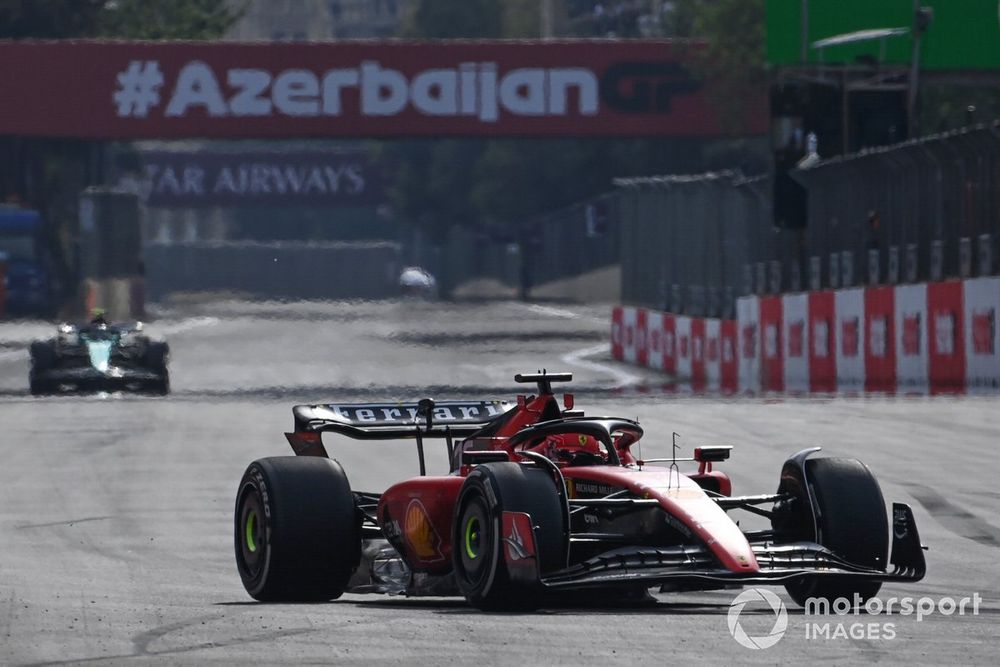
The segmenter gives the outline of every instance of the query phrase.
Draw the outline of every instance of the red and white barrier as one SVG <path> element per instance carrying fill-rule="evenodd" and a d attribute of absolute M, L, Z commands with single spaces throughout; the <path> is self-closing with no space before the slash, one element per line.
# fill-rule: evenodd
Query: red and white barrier
<path fill-rule="evenodd" d="M 740 391 L 751 391 L 759 389 L 759 382 L 761 371 L 759 301 L 756 296 L 748 296 L 737 301 L 737 326 L 739 338 L 738 355 L 739 360 L 738 387 Z"/>
<path fill-rule="evenodd" d="M 927 331 L 929 322 L 927 316 L 927 285 L 906 285 L 895 288 L 894 300 L 895 350 L 895 379 L 896 387 L 917 390 L 928 386 L 928 374 Z"/>
<path fill-rule="evenodd" d="M 691 317 L 676 315 L 674 318 L 675 338 L 676 364 L 675 375 L 679 378 L 686 381 L 690 381 L 692 377 L 691 330 Z"/>
<path fill-rule="evenodd" d="M 662 332 L 662 350 L 663 354 L 662 363 L 662 370 L 667 373 L 675 376 L 677 372 L 677 348 L 676 325 L 676 318 L 673 314 L 667 313 L 663 313 L 661 322 Z"/>
<path fill-rule="evenodd" d="M 809 319 L 808 294 L 794 294 L 781 299 L 782 310 L 781 319 L 782 323 L 783 357 L 783 384 L 785 391 L 800 393 L 809 391 L 810 387 L 809 349 L 812 347 L 807 329 Z"/>
<path fill-rule="evenodd" d="M 718 392 L 721 387 L 721 353 L 720 349 L 721 341 L 721 320 L 712 318 L 704 321 L 705 337 L 705 363 L 706 389 L 711 392 Z"/>
<path fill-rule="evenodd" d="M 837 392 L 869 391 L 936 392 L 997 390 L 1000 386 L 1000 277 L 915 285 L 887 286 L 745 298 L 737 300 L 737 320 L 688 317 L 639 308 L 617 307 L 612 312 L 612 357 L 662 371 L 690 384 L 692 391 L 730 392 L 739 391 Z"/>
<path fill-rule="evenodd" d="M 738 376 L 739 370 L 738 351 L 738 329 L 736 320 L 720 320 L 720 389 L 727 394 L 738 390 Z"/>
<path fill-rule="evenodd" d="M 615 359 L 661 371 L 679 379 L 694 391 L 714 391 L 735 392 L 739 389 L 740 366 L 738 329 L 736 320 L 724 320 L 683 316 L 640 308 L 617 306 L 612 309 L 611 351 Z"/>
<path fill-rule="evenodd" d="M 836 391 L 838 378 L 835 347 L 836 335 L 835 315 L 836 311 L 835 298 L 833 292 L 815 292 L 807 295 L 806 311 L 808 320 L 807 371 L 809 382 L 808 390 L 812 392 L 829 392 Z"/>
<path fill-rule="evenodd" d="M 973 392 L 980 391 L 987 388 L 994 390 L 1000 387 L 1000 321 L 1000 278 L 989 278 L 963 282 L 963 302 L 962 307 L 964 330 L 963 345 L 966 356 L 966 387 Z"/>
<path fill-rule="evenodd" d="M 836 391 L 849 392 L 865 390 L 865 338 L 866 326 L 865 289 L 847 289 L 834 292 L 819 292 L 814 295 L 833 294 L 833 308 L 829 315 L 834 323 L 830 348 L 834 357 L 834 377 L 824 377 L 822 373 L 816 372 L 816 383 L 825 387 L 833 387 Z"/>
<path fill-rule="evenodd" d="M 928 383 L 931 388 L 960 389 L 966 387 L 967 367 L 967 359 L 965 349 L 964 328 L 963 286 L 961 282 L 947 282 L 927 285 L 926 306 L 929 333 L 927 343 L 927 365 Z"/>
<path fill-rule="evenodd" d="M 622 330 L 623 340 L 622 344 L 623 348 L 623 360 L 634 365 L 637 361 L 636 350 L 636 337 L 637 309 L 631 308 L 626 308 L 623 313 Z"/>
<path fill-rule="evenodd" d="M 611 332 L 611 354 L 613 358 L 620 360 L 624 360 L 624 312 L 625 308 L 621 306 L 616 306 L 612 309 Z"/>
<path fill-rule="evenodd" d="M 759 299 L 758 306 L 759 310 L 760 366 L 759 388 L 768 391 L 784 391 L 784 361 L 782 353 L 781 337 L 782 329 L 782 298 L 775 296 L 767 296 Z"/>

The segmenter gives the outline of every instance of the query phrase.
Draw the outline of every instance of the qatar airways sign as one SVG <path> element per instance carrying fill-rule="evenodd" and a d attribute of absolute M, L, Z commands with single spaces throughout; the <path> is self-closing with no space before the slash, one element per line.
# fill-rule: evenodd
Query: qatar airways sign
<path fill-rule="evenodd" d="M 384 200 L 383 179 L 380 170 L 364 154 L 310 151 L 284 151 L 280 152 L 244 151 L 230 153 L 201 151 L 193 152 L 144 151 L 139 153 L 143 164 L 141 189 L 148 205 L 158 207 L 195 207 L 279 205 L 344 206 L 379 204 Z"/>
<path fill-rule="evenodd" d="M 362 137 L 509 136 L 519 137 L 654 136 L 713 136 L 726 134 L 706 88 L 689 70 L 686 50 L 668 41 L 579 41 L 553 42 L 350 42 L 320 43 L 18 42 L 0 43 L 0 77 L 9 103 L 0 110 L 0 134 L 108 138 L 257 137 Z M 763 93 L 742 125 L 748 133 L 764 133 L 767 125 Z"/>

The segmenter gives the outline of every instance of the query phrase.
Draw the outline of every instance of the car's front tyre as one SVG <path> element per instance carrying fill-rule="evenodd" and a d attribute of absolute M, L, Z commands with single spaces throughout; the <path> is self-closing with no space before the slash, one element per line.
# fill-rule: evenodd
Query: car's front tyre
<path fill-rule="evenodd" d="M 884 500 L 878 481 L 866 465 L 857 459 L 841 458 L 819 458 L 805 460 L 804 469 L 809 488 L 814 498 L 815 541 L 852 565 L 885 571 L 888 548 L 888 523 Z M 845 598 L 852 605 L 857 601 L 863 603 L 878 593 L 881 587 L 881 581 L 849 576 L 819 575 L 802 577 L 786 584 L 786 590 L 797 604 L 804 606 L 810 598 L 826 600 L 831 603 L 838 598 Z M 809 502 L 804 498 L 795 500 L 805 505 Z M 810 539 L 809 535 L 799 535 L 800 539 Z"/>

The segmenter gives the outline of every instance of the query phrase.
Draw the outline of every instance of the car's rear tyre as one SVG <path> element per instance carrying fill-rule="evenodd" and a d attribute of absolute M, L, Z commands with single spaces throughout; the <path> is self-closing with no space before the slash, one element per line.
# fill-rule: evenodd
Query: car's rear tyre
<path fill-rule="evenodd" d="M 160 379 L 158 379 L 151 382 L 147 385 L 147 391 L 152 394 L 162 396 L 168 395 L 170 390 L 169 375 L 165 371 L 163 375 Z"/>
<path fill-rule="evenodd" d="M 31 343 L 29 351 L 32 367 L 41 370 L 47 370 L 53 367 L 57 360 L 57 355 L 54 344 L 48 341 L 35 341 Z"/>
<path fill-rule="evenodd" d="M 51 383 L 42 380 L 37 376 L 41 372 L 49 370 L 56 365 L 58 358 L 54 345 L 50 342 L 44 341 L 33 341 L 30 346 L 29 353 L 31 365 L 29 373 L 29 387 L 32 395 L 41 395 L 52 393 L 56 387 Z"/>
<path fill-rule="evenodd" d="M 51 394 L 55 392 L 55 386 L 51 383 L 40 379 L 35 376 L 34 372 L 29 374 L 29 385 L 30 393 L 35 396 Z"/>
<path fill-rule="evenodd" d="M 561 497 L 550 474 L 542 469 L 516 463 L 496 462 L 480 464 L 468 475 L 459 494 L 452 534 L 454 573 L 459 588 L 471 605 L 484 610 L 527 610 L 537 608 L 541 602 L 537 582 L 525 582 L 512 579 L 506 565 L 503 546 L 502 519 L 504 511 L 530 514 L 534 532 L 539 569 L 541 575 L 565 567 L 568 547 L 565 511 Z"/>
<path fill-rule="evenodd" d="M 169 357 L 169 345 L 165 342 L 152 341 L 147 344 L 143 357 L 144 363 L 150 370 L 161 373 L 166 374 Z"/>
<path fill-rule="evenodd" d="M 851 564 L 881 570 L 885 569 L 888 550 L 888 523 L 884 500 L 878 481 L 868 468 L 857 459 L 837 458 L 808 459 L 805 463 L 805 473 L 816 504 L 817 542 Z M 882 582 L 844 576 L 811 576 L 786 583 L 786 590 L 796 603 L 803 606 L 809 598 L 825 599 L 832 603 L 836 598 L 845 598 L 853 605 L 856 599 L 863 603 L 878 593 Z"/>
<path fill-rule="evenodd" d="M 169 345 L 165 342 L 152 341 L 147 344 L 143 357 L 143 363 L 149 370 L 158 374 L 160 378 L 148 384 L 148 391 L 153 394 L 158 395 L 167 395 L 170 389 L 169 376 L 167 365 L 169 358 Z"/>
<path fill-rule="evenodd" d="M 262 458 L 249 465 L 240 483 L 235 510 L 235 553 L 238 570 L 245 588 L 252 597 L 261 601 L 309 602 L 335 599 L 343 593 L 360 558 L 361 541 L 360 520 L 348 480 L 340 464 L 325 457 L 289 457 Z"/>

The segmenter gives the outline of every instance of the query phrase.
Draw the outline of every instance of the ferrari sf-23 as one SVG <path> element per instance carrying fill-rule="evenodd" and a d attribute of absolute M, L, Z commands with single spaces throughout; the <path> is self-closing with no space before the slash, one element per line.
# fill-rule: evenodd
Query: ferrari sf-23
<path fill-rule="evenodd" d="M 571 380 L 570 373 L 515 375 L 516 382 L 537 383 L 537 395 L 517 397 L 516 402 L 486 401 L 300 405 L 293 408 L 294 430 L 286 436 L 296 456 L 263 458 L 250 464 L 240 482 L 235 507 L 235 555 L 241 580 L 250 596 L 261 601 L 319 601 L 333 599 L 346 592 L 418 595 L 459 595 L 480 609 L 531 609 L 562 592 L 586 589 L 644 595 L 655 585 L 663 592 L 713 589 L 765 584 L 783 585 L 798 605 L 810 598 L 868 600 L 884 582 L 916 582 L 926 574 L 923 550 L 910 506 L 895 502 L 888 516 L 879 483 L 867 466 L 855 459 L 816 457 L 817 447 L 801 451 L 784 461 L 774 493 L 734 496 L 730 477 L 713 466 L 729 458 L 731 446 L 695 447 L 693 457 L 643 460 L 637 454 L 643 427 L 629 418 L 585 416 L 568 393 L 560 406 L 551 384 Z M 341 465 L 329 457 L 321 436 L 330 432 L 362 440 L 415 439 L 421 475 L 396 483 L 380 494 L 353 490 Z M 424 446 L 429 439 L 444 439 L 453 469 L 445 476 L 425 475 Z M 742 529 L 730 513 L 739 510 L 766 517 L 765 529 Z M 693 470 L 679 471 L 686 460 Z"/>
<path fill-rule="evenodd" d="M 67 392 L 109 391 L 124 390 L 166 395 L 169 390 L 169 374 L 168 369 L 169 349 L 167 343 L 150 339 L 146 334 L 142 322 L 110 324 L 99 315 L 88 323 L 79 325 L 60 324 L 54 338 L 32 342 L 30 349 L 31 366 L 29 373 L 30 392 L 35 395 Z"/>

